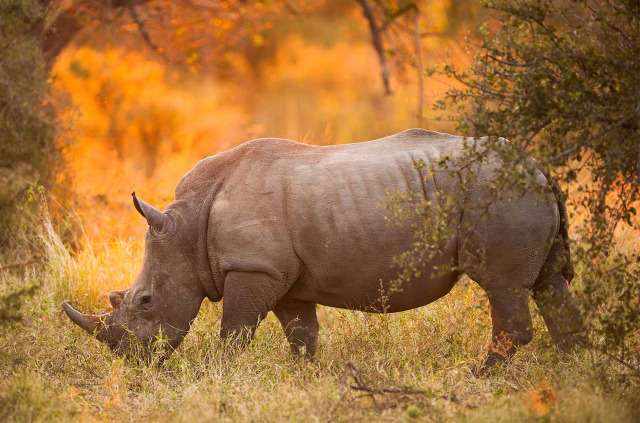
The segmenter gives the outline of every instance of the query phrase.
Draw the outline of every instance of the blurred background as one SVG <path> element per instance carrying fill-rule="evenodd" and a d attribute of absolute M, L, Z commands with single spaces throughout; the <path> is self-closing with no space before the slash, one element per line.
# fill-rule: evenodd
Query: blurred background
<path fill-rule="evenodd" d="M 61 202 L 71 199 L 89 240 L 104 242 L 130 238 L 141 239 L 146 225 L 133 209 L 129 193 L 134 190 L 147 201 L 163 209 L 173 198 L 173 191 L 181 176 L 203 158 L 258 137 L 279 137 L 320 145 L 364 141 L 419 126 L 439 131 L 455 131 L 454 123 L 433 113 L 432 106 L 452 84 L 446 77 L 432 73 L 446 61 L 460 63 L 469 61 L 462 46 L 476 19 L 475 4 L 466 0 L 420 0 L 419 14 L 412 8 L 415 2 L 314 0 L 306 1 L 217 1 L 195 0 L 169 1 L 49 1 L 47 18 L 53 32 L 48 47 L 44 51 L 51 89 L 43 98 L 53 109 L 58 128 L 54 138 L 63 163 L 51 176 L 50 191 Z"/>
<path fill-rule="evenodd" d="M 291 420 L 291 416 L 308 415 L 320 421 L 405 421 L 422 416 L 423 420 L 506 421 L 637 421 L 640 408 L 640 169 L 640 2 L 629 0 L 0 0 L 0 364 L 0 398 L 0 421 L 127 421 L 148 419 L 238 421 Z M 206 302 L 186 342 L 163 369 L 126 364 L 70 325 L 59 306 L 66 299 L 80 310 L 95 313 L 109 310 L 108 291 L 130 287 L 141 265 L 146 223 L 132 206 L 131 191 L 161 210 L 173 200 L 176 183 L 200 160 L 257 137 L 281 137 L 318 145 L 360 142 L 389 135 L 413 127 L 477 136 L 505 137 L 527 154 L 508 155 L 491 187 L 527 187 L 518 161 L 527 155 L 548 170 L 567 194 L 572 255 L 576 276 L 570 287 L 585 317 L 584 354 L 556 356 L 540 313 L 534 313 L 535 341 L 518 353 L 516 361 L 492 377 L 476 378 L 469 372 L 486 351 L 490 323 L 488 298 L 477 285 L 464 278 L 448 296 L 427 308 L 390 315 L 368 315 L 321 307 L 321 351 L 317 366 L 293 364 L 275 318 L 268 317 L 250 351 L 230 362 L 219 347 L 220 303 Z M 359 383 L 352 363 L 374 387 L 425 387 L 427 395 L 393 395 L 380 401 L 350 393 L 350 377 Z M 431 232 L 434 221 L 424 218 L 423 233 Z"/>

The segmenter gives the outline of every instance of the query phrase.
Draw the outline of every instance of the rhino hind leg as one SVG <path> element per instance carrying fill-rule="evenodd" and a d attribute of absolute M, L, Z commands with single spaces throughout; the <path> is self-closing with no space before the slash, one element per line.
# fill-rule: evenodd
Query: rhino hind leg
<path fill-rule="evenodd" d="M 551 249 L 547 261 L 533 287 L 533 298 L 542 316 L 556 346 L 561 352 L 568 352 L 575 348 L 578 342 L 582 326 L 582 316 L 577 304 L 570 291 L 561 269 L 563 264 L 561 253 L 562 248 L 557 242 Z"/>
<path fill-rule="evenodd" d="M 274 313 L 282 325 L 293 354 L 300 355 L 303 353 L 302 349 L 304 348 L 304 355 L 310 358 L 314 356 L 317 346 L 317 339 L 319 328 L 316 311 L 316 303 L 294 300 L 281 300 L 273 310 Z"/>
<path fill-rule="evenodd" d="M 528 306 L 529 291 L 524 289 L 516 291 L 507 290 L 496 292 L 487 291 L 491 307 L 492 327 L 492 337 L 488 351 L 483 360 L 481 366 L 475 373 L 482 374 L 487 373 L 491 368 L 510 359 L 518 348 L 529 343 L 533 337 L 532 322 Z"/>

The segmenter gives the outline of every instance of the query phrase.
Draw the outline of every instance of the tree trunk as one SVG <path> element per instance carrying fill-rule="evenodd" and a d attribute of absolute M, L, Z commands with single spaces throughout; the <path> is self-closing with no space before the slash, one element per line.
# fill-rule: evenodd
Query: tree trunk
<path fill-rule="evenodd" d="M 41 17 L 33 23 L 32 32 L 38 39 L 46 62 L 47 68 L 50 70 L 61 51 L 68 45 L 76 34 L 80 31 L 81 27 L 78 21 L 78 14 L 75 8 L 69 8 L 59 13 L 52 10 L 58 6 L 53 0 L 39 0 L 43 12 Z M 52 23 L 47 23 L 49 17 L 55 13 L 57 13 Z"/>

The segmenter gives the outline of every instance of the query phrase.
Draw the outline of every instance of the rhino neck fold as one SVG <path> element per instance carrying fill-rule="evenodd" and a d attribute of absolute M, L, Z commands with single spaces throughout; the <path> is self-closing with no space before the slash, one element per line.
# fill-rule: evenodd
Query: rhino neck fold
<path fill-rule="evenodd" d="M 208 249 L 208 239 L 209 217 L 214 198 L 218 187 L 216 187 L 209 192 L 204 201 L 193 204 L 194 209 L 197 210 L 196 227 L 197 240 L 196 249 L 196 272 L 201 285 L 207 298 L 213 302 L 217 302 L 222 299 L 222 295 L 216 286 L 212 268 L 214 264 L 211 260 Z"/>

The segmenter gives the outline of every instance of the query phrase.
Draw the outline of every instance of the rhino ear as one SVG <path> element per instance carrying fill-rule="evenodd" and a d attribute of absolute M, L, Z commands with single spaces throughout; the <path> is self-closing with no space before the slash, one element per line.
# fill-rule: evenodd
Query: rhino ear
<path fill-rule="evenodd" d="M 168 215 L 158 210 L 144 201 L 136 197 L 135 192 L 132 192 L 133 201 L 136 209 L 147 221 L 150 227 L 155 231 L 164 233 L 173 231 L 174 226 L 174 222 Z"/>
<path fill-rule="evenodd" d="M 108 295 L 111 304 L 114 309 L 119 307 L 122 303 L 124 299 L 124 297 L 127 291 L 126 290 L 122 290 L 120 291 L 111 291 Z"/>

